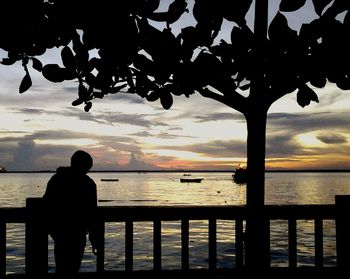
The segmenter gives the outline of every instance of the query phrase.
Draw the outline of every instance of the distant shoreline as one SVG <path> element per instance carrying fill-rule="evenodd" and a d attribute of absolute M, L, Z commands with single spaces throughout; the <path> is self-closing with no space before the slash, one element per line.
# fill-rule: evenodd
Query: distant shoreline
<path fill-rule="evenodd" d="M 127 173 L 180 173 L 184 173 L 182 172 L 188 173 L 211 172 L 228 173 L 232 173 L 235 171 L 233 170 L 94 170 L 89 172 L 92 173 Z M 350 169 L 322 169 L 318 170 L 310 169 L 306 169 L 302 170 L 266 170 L 265 173 L 272 172 L 288 173 L 303 172 L 326 173 L 331 173 L 350 172 Z M 4 173 L 55 173 L 55 171 L 47 170 L 40 170 L 38 171 L 13 171 L 1 172 Z"/>

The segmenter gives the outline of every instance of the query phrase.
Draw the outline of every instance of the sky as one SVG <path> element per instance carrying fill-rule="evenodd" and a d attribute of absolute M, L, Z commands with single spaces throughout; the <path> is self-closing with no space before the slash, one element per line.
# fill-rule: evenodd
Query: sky
<path fill-rule="evenodd" d="M 120 94 L 110 95 L 101 100 L 94 101 L 92 109 L 88 113 L 84 111 L 83 106 L 73 107 L 70 103 L 77 98 L 77 83 L 73 81 L 58 83 L 50 82 L 30 68 L 33 85 L 26 93 L 19 94 L 18 89 L 24 73 L 20 63 L 13 66 L 0 65 L 0 166 L 4 166 L 10 171 L 54 170 L 60 165 L 69 165 L 70 156 L 79 149 L 89 152 L 94 160 L 94 170 L 163 170 L 167 169 L 206 170 L 232 170 L 240 164 L 246 163 L 246 124 L 242 114 L 222 104 L 195 94 L 187 98 L 183 96 L 174 96 L 174 104 L 170 110 L 164 110 L 158 101 L 151 103 L 133 94 Z M 269 110 L 267 128 L 266 165 L 267 169 L 350 169 L 350 92 L 341 90 L 331 83 L 322 89 L 315 89 L 319 98 L 319 103 L 313 103 L 309 106 L 302 108 L 296 103 L 296 94 L 292 93 L 275 102 Z M 44 63 L 56 61 L 58 50 L 54 50 L 41 57 Z M 0 51 L 0 58 L 4 57 L 4 52 Z"/>

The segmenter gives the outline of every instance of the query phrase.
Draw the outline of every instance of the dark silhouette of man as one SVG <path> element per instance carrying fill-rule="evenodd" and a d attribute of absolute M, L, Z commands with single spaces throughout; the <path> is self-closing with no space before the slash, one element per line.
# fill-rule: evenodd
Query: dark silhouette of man
<path fill-rule="evenodd" d="M 89 234 L 89 239 L 92 246 L 93 253 L 96 254 L 96 223 L 97 195 L 96 184 L 87 174 L 93 164 L 93 159 L 89 154 L 80 150 L 71 155 L 71 167 L 59 167 L 56 172 L 47 183 L 46 191 L 43 197 L 47 211 L 48 221 L 48 231 L 54 241 L 54 252 L 56 268 L 56 273 L 65 274 L 70 274 L 79 272 L 80 267 L 86 244 L 86 238 Z"/>

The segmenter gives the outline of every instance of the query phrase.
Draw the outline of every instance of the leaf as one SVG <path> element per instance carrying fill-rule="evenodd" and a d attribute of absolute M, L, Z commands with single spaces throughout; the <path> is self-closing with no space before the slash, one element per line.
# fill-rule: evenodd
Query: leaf
<path fill-rule="evenodd" d="M 137 54 L 134 59 L 133 63 L 136 68 L 146 72 L 149 72 L 153 70 L 154 66 L 154 62 L 146 57 L 145 55 L 141 54 Z"/>
<path fill-rule="evenodd" d="M 301 26 L 299 34 L 299 38 L 306 41 L 317 40 L 320 36 L 321 38 L 322 31 L 323 33 L 322 25 L 321 21 L 319 19 L 315 19 L 309 23 L 305 23 Z"/>
<path fill-rule="evenodd" d="M 33 57 L 31 58 L 32 62 L 32 67 L 36 70 L 40 72 L 42 71 L 43 66 L 40 60 L 36 58 Z"/>
<path fill-rule="evenodd" d="M 173 104 L 173 98 L 170 92 L 166 91 L 167 90 L 162 90 L 162 94 L 160 96 L 160 102 L 164 109 L 166 109 L 166 110 L 170 109 Z"/>
<path fill-rule="evenodd" d="M 317 87 L 318 88 L 324 88 L 327 82 L 327 80 L 321 73 L 320 75 L 312 77 L 310 80 L 310 84 L 313 86 Z"/>
<path fill-rule="evenodd" d="M 108 93 L 114 94 L 120 92 L 120 90 L 126 87 L 127 85 L 128 84 L 123 84 L 123 85 L 112 87 L 110 87 L 109 91 L 108 89 Z"/>
<path fill-rule="evenodd" d="M 186 1 L 182 0 L 175 0 L 171 3 L 170 4 L 167 12 L 156 12 L 148 14 L 148 18 L 152 20 L 160 22 L 165 21 L 168 25 L 177 21 L 185 11 L 188 11 Z"/>
<path fill-rule="evenodd" d="M 234 0 L 236 1 L 229 0 L 225 0 L 221 2 L 223 3 L 218 4 L 219 8 L 221 8 L 222 13 L 225 19 L 231 21 L 233 21 L 239 24 L 244 24 L 246 15 L 252 3 L 252 0 Z"/>
<path fill-rule="evenodd" d="M 12 65 L 18 60 L 11 58 L 3 58 L 1 62 L 1 64 L 6 65 Z"/>
<path fill-rule="evenodd" d="M 249 89 L 250 87 L 250 83 L 248 83 L 246 84 L 239 87 L 239 88 L 244 91 Z"/>
<path fill-rule="evenodd" d="M 106 95 L 105 94 L 104 92 L 93 92 L 93 97 L 95 98 L 104 99 L 102 98 Z"/>
<path fill-rule="evenodd" d="M 75 69 L 75 58 L 73 53 L 69 47 L 67 46 L 66 46 L 62 49 L 61 54 L 61 56 L 63 64 L 66 68 L 71 69 Z"/>
<path fill-rule="evenodd" d="M 287 19 L 284 15 L 279 12 L 277 12 L 277 13 L 273 20 L 272 21 L 268 30 L 268 33 L 270 40 L 284 44 L 289 44 L 289 42 L 296 39 L 297 37 L 297 32 L 289 27 Z"/>
<path fill-rule="evenodd" d="M 81 83 L 80 83 L 78 87 L 78 93 L 79 99 L 84 100 L 82 101 L 87 100 L 88 96 L 89 96 L 87 88 Z"/>
<path fill-rule="evenodd" d="M 77 106 L 83 103 L 83 100 L 79 99 L 77 99 L 72 102 L 72 106 Z"/>
<path fill-rule="evenodd" d="M 64 80 L 72 80 L 76 78 L 77 77 L 77 73 L 76 71 L 72 69 L 63 68 L 61 69 L 62 73 L 62 74 L 64 78 Z"/>
<path fill-rule="evenodd" d="M 32 81 L 30 76 L 28 72 L 27 72 L 23 79 L 22 79 L 19 89 L 19 93 L 22 93 L 28 90 L 32 85 Z"/>
<path fill-rule="evenodd" d="M 50 81 L 55 82 L 61 82 L 65 80 L 65 73 L 62 68 L 58 67 L 60 66 L 56 64 L 48 64 L 43 67 L 42 72 L 43 76 Z"/>
<path fill-rule="evenodd" d="M 160 2 L 160 0 L 150 0 L 146 1 L 142 1 L 139 6 L 135 6 L 137 14 L 141 15 L 142 16 L 146 15 L 146 16 L 150 14 L 155 11 L 158 7 Z"/>
<path fill-rule="evenodd" d="M 160 97 L 159 90 L 155 91 L 151 91 L 146 97 L 147 101 L 152 102 L 157 101 L 159 98 Z"/>
<path fill-rule="evenodd" d="M 324 9 L 332 0 L 312 0 L 315 10 L 315 11 L 317 14 L 317 15 L 321 16 L 322 12 Z"/>
<path fill-rule="evenodd" d="M 90 108 L 91 110 L 92 104 L 91 102 L 87 102 L 85 106 L 84 107 L 85 112 L 89 112 Z"/>
<path fill-rule="evenodd" d="M 343 77 L 339 78 L 337 82 L 336 81 L 336 85 L 339 86 L 337 87 L 343 90 L 349 90 L 350 88 L 350 78 L 348 77 Z"/>
<path fill-rule="evenodd" d="M 297 100 L 298 104 L 302 107 L 304 107 L 310 104 L 311 101 L 319 102 L 317 94 L 310 88 L 305 84 L 301 86 L 300 86 L 298 91 L 297 94 Z"/>
<path fill-rule="evenodd" d="M 329 8 L 327 8 L 324 14 L 325 17 L 327 13 L 327 17 L 331 16 L 330 17 L 334 18 L 341 13 L 349 9 L 350 7 L 350 2 L 347 0 L 335 0 Z"/>
<path fill-rule="evenodd" d="M 291 12 L 295 11 L 299 9 L 305 5 L 306 0 L 282 0 L 279 7 L 279 10 L 283 12 Z"/>
<path fill-rule="evenodd" d="M 174 0 L 169 6 L 167 14 L 167 19 L 166 21 L 168 25 L 177 21 L 181 16 L 184 12 L 188 12 L 187 6 L 187 2 L 183 0 Z"/>

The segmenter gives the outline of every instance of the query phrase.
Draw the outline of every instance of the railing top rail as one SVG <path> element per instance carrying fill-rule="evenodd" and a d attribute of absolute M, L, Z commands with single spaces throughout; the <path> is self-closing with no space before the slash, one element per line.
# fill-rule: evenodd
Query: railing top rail
<path fill-rule="evenodd" d="M 241 219 L 246 219 L 249 215 L 251 211 L 245 206 L 202 206 L 204 205 L 196 206 L 185 205 L 179 206 L 156 206 L 102 206 L 98 207 L 98 214 L 104 222 L 114 222 L 131 220 L 133 221 L 174 220 L 189 219 L 187 220 L 220 219 L 230 220 Z M 259 216 L 267 218 L 271 220 L 278 219 L 335 219 L 336 215 L 336 206 L 333 204 L 313 204 L 311 205 L 266 205 L 259 212 Z M 8 223 L 19 223 L 26 222 L 27 218 L 31 218 L 31 213 L 29 208 L 21 207 L 23 208 L 0 208 L 0 221 Z"/>

